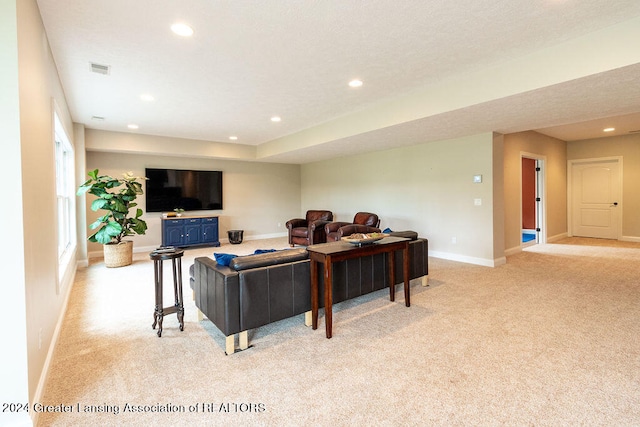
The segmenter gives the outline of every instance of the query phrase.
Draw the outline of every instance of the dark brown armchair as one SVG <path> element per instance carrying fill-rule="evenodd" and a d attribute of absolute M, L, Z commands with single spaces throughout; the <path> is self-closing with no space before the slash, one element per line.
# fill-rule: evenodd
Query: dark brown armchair
<path fill-rule="evenodd" d="M 326 242 L 326 236 L 324 228 L 326 224 L 330 223 L 333 219 L 333 215 L 331 211 L 323 210 L 308 210 L 305 219 L 299 218 L 289 220 L 286 224 L 288 231 L 289 243 L 292 247 L 297 244 L 306 246 Z"/>
<path fill-rule="evenodd" d="M 380 232 L 379 226 L 380 222 L 378 215 L 367 212 L 358 212 L 354 217 L 353 222 L 331 222 L 325 225 L 326 241 L 339 241 L 344 236 L 348 236 L 354 233 L 367 233 Z"/>

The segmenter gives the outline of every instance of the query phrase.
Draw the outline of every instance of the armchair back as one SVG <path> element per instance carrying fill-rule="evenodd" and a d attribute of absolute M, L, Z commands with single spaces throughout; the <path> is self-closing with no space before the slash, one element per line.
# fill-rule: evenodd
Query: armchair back
<path fill-rule="evenodd" d="M 323 210 L 308 210 L 306 214 L 306 219 L 308 224 L 312 223 L 319 220 L 330 221 L 333 219 L 333 215 L 331 211 Z"/>
<path fill-rule="evenodd" d="M 375 228 L 379 227 L 380 221 L 378 215 L 373 213 L 365 212 L 357 212 L 354 217 L 353 224 L 364 225 L 371 227 L 375 227 Z"/>
<path fill-rule="evenodd" d="M 325 227 L 326 242 L 339 241 L 343 236 L 347 236 L 353 233 L 365 233 L 380 232 L 379 226 L 380 220 L 377 214 L 366 212 L 358 212 L 355 215 L 352 223 L 346 222 L 330 222 Z"/>
<path fill-rule="evenodd" d="M 325 225 L 333 220 L 333 212 L 326 210 L 308 210 L 306 214 L 305 219 L 297 218 L 289 220 L 286 224 L 288 231 L 289 244 L 293 247 L 296 244 L 307 246 L 309 245 L 326 242 L 326 235 L 324 229 Z"/>

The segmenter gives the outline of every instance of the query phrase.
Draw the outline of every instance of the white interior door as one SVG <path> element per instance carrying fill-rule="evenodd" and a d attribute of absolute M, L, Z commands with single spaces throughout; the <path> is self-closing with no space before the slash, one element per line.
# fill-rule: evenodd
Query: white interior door
<path fill-rule="evenodd" d="M 618 160 L 604 160 L 572 164 L 572 234 L 576 236 L 613 239 L 619 239 L 620 205 L 619 200 L 621 193 L 620 165 Z"/>

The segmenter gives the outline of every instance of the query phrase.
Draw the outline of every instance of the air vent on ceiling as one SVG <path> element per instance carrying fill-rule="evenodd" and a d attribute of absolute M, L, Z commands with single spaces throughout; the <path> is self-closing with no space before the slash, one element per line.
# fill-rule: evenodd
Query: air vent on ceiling
<path fill-rule="evenodd" d="M 95 121 L 104 121 L 105 119 L 104 117 L 98 116 L 92 116 L 92 118 L 91 119 Z"/>
<path fill-rule="evenodd" d="M 106 65 L 103 65 L 95 63 L 90 63 L 90 67 L 92 72 L 100 74 L 107 75 L 110 73 L 110 66 Z"/>

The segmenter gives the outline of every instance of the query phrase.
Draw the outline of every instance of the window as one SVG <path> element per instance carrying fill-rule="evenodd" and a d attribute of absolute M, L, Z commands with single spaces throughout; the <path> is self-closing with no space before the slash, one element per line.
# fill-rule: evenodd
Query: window
<path fill-rule="evenodd" d="M 67 264 L 75 247 L 75 225 L 74 214 L 75 210 L 74 187 L 74 162 L 73 149 L 63 126 L 57 114 L 54 114 L 55 122 L 54 134 L 56 171 L 57 220 L 58 259 L 61 266 Z M 60 268 L 61 272 L 66 268 Z"/>

